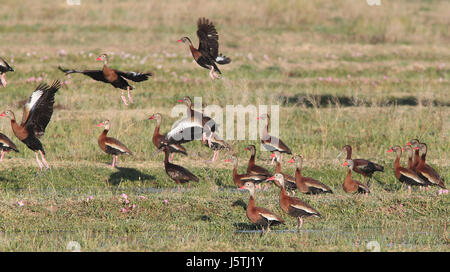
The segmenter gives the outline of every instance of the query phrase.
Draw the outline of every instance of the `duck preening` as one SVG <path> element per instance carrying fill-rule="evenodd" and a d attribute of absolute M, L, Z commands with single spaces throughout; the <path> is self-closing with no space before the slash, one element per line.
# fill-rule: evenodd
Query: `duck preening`
<path fill-rule="evenodd" d="M 274 181 L 275 185 L 280 188 L 280 196 L 279 203 L 282 210 L 289 215 L 293 217 L 298 218 L 298 224 L 297 226 L 299 232 L 301 228 L 303 223 L 303 217 L 321 217 L 320 213 L 309 205 L 298 198 L 288 196 L 285 187 L 285 181 L 283 175 L 278 173 L 268 179 Z"/>
<path fill-rule="evenodd" d="M 45 158 L 45 152 L 41 142 L 40 142 L 39 138 L 44 135 L 47 126 L 52 116 L 53 112 L 54 101 L 55 95 L 61 86 L 61 82 L 56 79 L 50 87 L 45 83 L 40 84 L 31 95 L 24 107 L 21 124 L 19 125 L 16 121 L 15 115 L 10 109 L 0 114 L 0 117 L 8 117 L 11 121 L 11 126 L 15 136 L 25 144 L 30 149 L 35 152 L 35 156 L 41 172 L 44 165 L 46 169 L 50 168 Z M 42 162 L 39 160 L 38 153 L 41 155 Z"/>
<path fill-rule="evenodd" d="M 250 181 L 256 184 L 258 184 L 262 182 L 267 180 L 268 176 L 264 175 L 248 173 L 242 174 L 238 174 L 237 170 L 238 166 L 238 159 L 234 156 L 232 156 L 228 159 L 224 161 L 227 162 L 232 162 L 233 164 L 233 174 L 232 172 L 234 184 L 239 187 L 241 187 L 246 183 L 244 182 Z"/>
<path fill-rule="evenodd" d="M 199 40 L 199 44 L 198 48 L 194 48 L 191 40 L 187 37 L 182 37 L 178 42 L 188 43 L 191 53 L 194 59 L 200 66 L 210 70 L 209 76 L 213 80 L 220 77 L 216 73 L 222 74 L 216 64 L 216 63 L 222 65 L 230 63 L 231 59 L 219 53 L 219 45 L 218 41 L 219 37 L 215 27 L 212 22 L 205 18 L 199 18 L 197 22 L 197 35 Z"/>
<path fill-rule="evenodd" d="M 1 133 L 0 134 L 0 162 L 2 161 L 4 157 L 6 152 L 15 151 L 15 152 L 19 152 L 19 151 L 15 144 L 5 135 Z"/>
<path fill-rule="evenodd" d="M 317 180 L 310 177 L 304 177 L 302 174 L 302 165 L 303 159 L 300 155 L 296 155 L 287 163 L 296 163 L 295 181 L 297 189 L 301 192 L 307 194 L 309 194 L 333 193 L 333 192 L 329 187 L 322 183 Z"/>
<path fill-rule="evenodd" d="M 103 151 L 108 154 L 113 155 L 113 161 L 111 165 L 111 167 L 115 168 L 118 160 L 118 156 L 124 154 L 133 155 L 133 153 L 122 143 L 118 140 L 114 138 L 110 137 L 106 137 L 110 129 L 110 122 L 109 120 L 105 120 L 97 125 L 97 127 L 104 127 L 103 131 L 100 135 L 98 139 L 98 144 Z"/>
<path fill-rule="evenodd" d="M 277 151 L 281 153 L 283 153 L 292 154 L 292 153 L 290 149 L 280 138 L 273 136 L 271 136 L 268 132 L 268 130 L 270 122 L 270 118 L 269 114 L 262 114 L 261 116 L 257 117 L 257 120 L 267 120 L 266 124 L 263 130 L 261 138 L 261 142 L 265 149 L 271 152 Z M 273 156 L 271 164 L 273 164 L 275 159 Z"/>
<path fill-rule="evenodd" d="M 156 124 L 152 138 L 152 141 L 156 148 L 157 148 L 157 152 L 162 151 L 162 147 L 166 145 L 169 149 L 169 153 L 171 154 L 169 161 L 171 161 L 172 160 L 175 153 L 180 153 L 187 156 L 187 152 L 185 148 L 180 144 L 175 143 L 169 144 L 167 144 L 166 135 L 164 135 L 160 134 L 160 127 L 162 120 L 162 115 L 159 113 L 155 113 L 148 119 L 151 120 L 156 120 Z"/>
<path fill-rule="evenodd" d="M 274 225 L 284 224 L 284 220 L 272 212 L 264 208 L 256 207 L 255 202 L 255 186 L 253 182 L 245 182 L 245 184 L 239 189 L 244 190 L 248 190 L 250 193 L 250 197 L 249 202 L 247 206 L 246 213 L 249 220 L 256 225 L 261 226 L 262 230 L 261 236 L 266 232 L 270 232 L 270 225 L 276 226 Z"/>
<path fill-rule="evenodd" d="M 162 150 L 163 150 L 165 154 L 165 158 L 164 162 L 165 170 L 168 176 L 178 184 L 181 184 L 186 183 L 192 180 L 198 182 L 199 178 L 190 172 L 190 171 L 183 167 L 169 162 L 169 154 L 170 152 L 168 147 L 163 145 Z"/>
<path fill-rule="evenodd" d="M 82 70 L 64 69 L 59 66 L 58 68 L 67 75 L 73 73 L 80 73 L 85 75 L 97 81 L 108 83 L 112 85 L 116 88 L 122 89 L 122 93 L 121 97 L 125 105 L 129 105 L 128 104 L 124 95 L 124 90 L 127 90 L 129 102 L 133 104 L 133 100 L 131 96 L 130 92 L 133 88 L 127 81 L 127 79 L 135 82 L 139 82 L 143 81 L 148 80 L 149 76 L 152 76 L 152 73 L 148 72 L 144 73 L 130 72 L 125 72 L 110 68 L 107 66 L 108 60 L 107 54 L 102 54 L 96 58 L 96 61 L 104 61 L 103 70 Z"/>
<path fill-rule="evenodd" d="M 352 160 L 354 165 L 353 167 L 353 171 L 364 176 L 364 183 L 368 186 L 370 186 L 370 180 L 372 177 L 373 173 L 377 171 L 384 172 L 384 167 L 378 164 L 368 160 L 364 159 L 352 159 L 352 148 L 350 145 L 346 145 L 340 153 L 339 153 L 338 157 L 339 157 L 345 152 L 347 153 L 346 160 Z M 365 178 L 369 178 L 368 180 Z"/>
<path fill-rule="evenodd" d="M 394 162 L 394 173 L 396 177 L 400 182 L 405 183 L 408 187 L 408 191 L 410 195 L 411 192 L 411 186 L 427 186 L 430 184 L 424 180 L 414 171 L 410 169 L 406 168 L 400 166 L 400 160 L 402 153 L 402 148 L 399 146 L 395 146 L 391 148 L 386 152 L 395 152 L 397 156 Z"/>
<path fill-rule="evenodd" d="M 1 56 L 0 59 L 0 87 L 5 87 L 7 86 L 6 77 L 6 72 L 10 72 L 9 71 L 13 72 L 14 70 Z"/>
<path fill-rule="evenodd" d="M 370 191 L 367 185 L 363 184 L 356 180 L 352 179 L 352 169 L 354 172 L 354 161 L 350 159 L 349 159 L 344 162 L 343 166 L 348 166 L 348 171 L 343 184 L 343 188 L 346 193 L 355 193 L 368 194 L 371 192 Z"/>
<path fill-rule="evenodd" d="M 437 172 L 436 170 L 426 163 L 427 147 L 428 146 L 424 143 L 420 143 L 418 146 L 419 152 L 421 152 L 422 153 L 421 158 L 418 164 L 415 168 L 416 173 L 424 180 L 433 186 L 438 186 L 444 189 L 446 189 L 445 185 L 444 180 Z"/>

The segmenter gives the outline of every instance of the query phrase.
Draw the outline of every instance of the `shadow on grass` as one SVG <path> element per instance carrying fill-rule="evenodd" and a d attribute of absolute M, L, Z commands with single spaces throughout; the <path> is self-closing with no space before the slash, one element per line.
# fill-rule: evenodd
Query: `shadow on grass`
<path fill-rule="evenodd" d="M 353 97 L 345 96 L 337 96 L 328 94 L 318 95 L 314 95 L 298 94 L 291 96 L 279 96 L 280 101 L 284 105 L 293 105 L 309 107 L 319 106 L 320 107 L 327 107 L 334 106 L 337 104 L 344 107 L 361 106 L 371 106 L 371 102 L 359 99 L 356 101 Z M 377 104 L 380 106 L 387 106 L 398 105 L 415 106 L 419 105 L 419 101 L 417 97 L 413 96 L 407 96 L 403 97 L 388 97 L 384 99 Z M 449 107 L 450 103 L 443 102 L 436 100 L 432 100 L 426 99 L 421 101 L 421 103 L 426 105 L 441 106 L 445 106 Z"/>
<path fill-rule="evenodd" d="M 240 232 L 245 231 L 256 231 L 261 229 L 254 224 L 249 223 L 245 223 L 239 222 L 241 223 L 233 223 L 234 227 L 235 227 L 236 231 Z"/>
<path fill-rule="evenodd" d="M 111 185 L 118 185 L 123 181 L 139 181 L 154 180 L 155 178 L 154 176 L 145 174 L 133 168 L 116 167 L 119 171 L 111 174 L 107 182 Z"/>
<path fill-rule="evenodd" d="M 247 204 L 242 200 L 238 200 L 234 202 L 233 201 L 232 207 L 240 206 L 241 207 L 244 209 L 245 212 L 247 208 Z"/>

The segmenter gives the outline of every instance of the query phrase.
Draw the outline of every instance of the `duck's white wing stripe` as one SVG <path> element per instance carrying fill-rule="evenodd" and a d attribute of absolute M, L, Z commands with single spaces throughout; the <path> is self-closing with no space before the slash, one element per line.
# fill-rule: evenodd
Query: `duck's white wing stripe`
<path fill-rule="evenodd" d="M 123 148 L 117 145 L 110 143 L 106 142 L 105 145 L 109 146 L 122 152 L 127 152 L 127 151 L 123 149 Z"/>
<path fill-rule="evenodd" d="M 182 122 L 177 122 L 172 128 L 172 130 L 167 133 L 167 137 L 168 139 L 173 138 L 176 134 L 180 133 L 184 130 L 188 128 L 195 127 L 202 129 L 202 126 L 195 122 L 189 121 L 185 120 L 179 120 Z"/>
<path fill-rule="evenodd" d="M 271 214 L 264 213 L 260 213 L 258 214 L 265 218 L 269 221 L 279 221 L 279 219 L 273 215 Z"/>
<path fill-rule="evenodd" d="M 26 109 L 31 112 L 35 105 L 39 99 L 43 94 L 43 91 L 41 90 L 35 90 L 30 97 L 29 101 L 25 104 Z"/>
<path fill-rule="evenodd" d="M 425 181 L 424 181 L 418 176 L 414 174 L 404 171 L 400 171 L 401 174 L 407 177 L 412 179 L 417 182 L 421 184 L 425 184 Z"/>
<path fill-rule="evenodd" d="M 303 210 L 307 212 L 312 214 L 316 214 L 317 213 L 316 211 L 309 208 L 305 206 L 299 205 L 295 205 L 291 204 L 290 206 L 295 208 L 298 209 Z"/>

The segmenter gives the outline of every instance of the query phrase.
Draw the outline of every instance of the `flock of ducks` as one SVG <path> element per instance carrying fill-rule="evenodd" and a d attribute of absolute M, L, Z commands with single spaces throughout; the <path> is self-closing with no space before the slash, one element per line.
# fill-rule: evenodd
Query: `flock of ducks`
<path fill-rule="evenodd" d="M 270 135 L 268 129 L 271 117 L 266 113 L 257 118 L 267 121 L 261 139 L 262 146 L 272 153 L 272 165 L 276 160 L 276 167 L 273 173 L 255 163 L 256 147 L 252 144 L 244 149 L 251 152 L 246 173 L 238 174 L 238 159 L 234 155 L 224 161 L 233 163 L 232 181 L 238 188 L 250 191 L 250 198 L 247 208 L 247 215 L 250 221 L 262 227 L 263 233 L 270 230 L 270 226 L 285 223 L 281 217 L 266 209 L 255 206 L 255 192 L 264 182 L 266 190 L 269 180 L 281 189 L 279 203 L 283 212 L 298 219 L 298 229 L 300 230 L 304 217 L 321 217 L 320 213 L 308 204 L 295 196 L 295 190 L 304 194 L 333 194 L 332 188 L 315 179 L 301 175 L 303 158 L 299 155 L 294 155 L 287 163 L 296 163 L 295 177 L 281 171 L 282 153 L 293 155 L 291 149 L 280 139 Z M 163 115 L 156 113 L 147 119 L 157 121 L 151 141 L 156 148 L 156 152 L 164 152 L 164 163 L 166 174 L 178 184 L 201 180 L 187 169 L 171 162 L 176 152 L 188 156 L 187 150 L 182 144 L 196 140 L 201 141 L 203 145 L 214 151 L 213 156 L 209 162 L 217 161 L 220 150 L 231 150 L 231 146 L 217 135 L 217 124 L 213 119 L 194 109 L 190 98 L 187 96 L 177 101 L 186 105 L 188 116 L 174 123 L 171 130 L 164 134 L 159 133 Z M 56 92 L 60 89 L 61 83 L 57 79 L 51 86 L 42 83 L 34 90 L 25 104 L 20 125 L 16 120 L 15 114 L 9 109 L 0 113 L 0 117 L 9 117 L 14 135 L 35 153 L 37 163 L 41 171 L 50 167 L 45 158 L 45 152 L 40 139 L 44 134 L 52 115 Z M 411 194 L 411 186 L 438 186 L 445 189 L 444 180 L 433 168 L 426 163 L 427 145 L 414 138 L 403 147 L 395 146 L 386 152 L 396 152 L 394 167 L 395 178 L 407 185 Z M 216 64 L 230 64 L 231 59 L 218 53 L 218 34 L 212 22 L 204 18 L 197 20 L 199 45 L 196 49 L 188 37 L 181 38 L 178 42 L 187 43 L 194 59 L 200 66 L 209 70 L 209 75 L 212 80 L 216 79 L 221 72 Z M 79 70 L 59 68 L 64 74 L 81 73 L 95 80 L 110 84 L 122 90 L 121 98 L 124 104 L 134 103 L 130 92 L 133 88 L 127 80 L 138 82 L 147 80 L 153 73 L 125 72 L 107 67 L 109 57 L 103 53 L 95 59 L 104 63 L 102 70 Z M 365 159 L 352 159 L 352 148 L 347 144 L 338 156 L 346 152 L 347 156 L 343 165 L 349 168 L 343 183 L 343 190 L 347 193 L 361 193 L 366 195 L 370 193 L 370 181 L 374 172 L 384 172 L 383 166 Z M 102 151 L 113 156 L 112 167 L 116 167 L 118 156 L 124 154 L 133 155 L 133 152 L 117 139 L 107 136 L 112 124 L 106 120 L 96 126 L 104 128 L 98 139 L 98 144 Z M 17 146 L 5 135 L 0 133 L 0 162 L 4 157 L 6 152 L 14 151 L 19 152 Z M 5 73 L 14 70 L 4 59 L 0 58 L 0 85 L 6 87 Z M 401 167 L 400 162 L 402 151 L 406 151 L 409 159 L 407 167 Z M 364 184 L 352 178 L 352 171 L 364 176 Z M 127 90 L 128 101 L 125 96 Z"/>

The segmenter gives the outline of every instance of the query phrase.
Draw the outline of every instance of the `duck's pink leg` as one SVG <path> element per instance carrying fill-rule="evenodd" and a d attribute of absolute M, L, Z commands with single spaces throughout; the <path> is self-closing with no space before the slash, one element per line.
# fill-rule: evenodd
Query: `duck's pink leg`
<path fill-rule="evenodd" d="M 299 217 L 298 224 L 298 228 L 299 232 L 302 227 L 303 222 L 302 217 Z"/>
<path fill-rule="evenodd" d="M 125 97 L 124 92 L 124 90 L 122 90 L 122 94 L 121 97 L 124 104 L 128 106 L 128 104 Z"/>
<path fill-rule="evenodd" d="M 175 154 L 176 153 L 171 153 L 171 155 L 169 161 L 170 162 L 171 160 L 172 162 Z"/>
<path fill-rule="evenodd" d="M 128 85 L 127 89 L 128 93 L 128 98 L 130 103 L 133 103 L 133 99 L 132 99 L 130 91 L 130 87 Z"/>
<path fill-rule="evenodd" d="M 6 78 L 5 77 L 5 73 L 3 73 L 4 74 L 1 74 L 0 78 L 1 82 L 1 86 L 2 84 L 5 88 L 7 85 Z"/>
<path fill-rule="evenodd" d="M 214 73 L 213 75 L 214 69 L 214 67 L 212 66 L 209 74 L 211 79 L 214 80 L 215 78 Z"/>
<path fill-rule="evenodd" d="M 4 157 L 5 153 L 4 149 L 3 151 L 2 149 L 0 157 L 0 161 L 2 161 Z"/>
<path fill-rule="evenodd" d="M 38 157 L 38 153 L 36 151 L 35 154 L 36 160 L 40 169 L 40 172 L 42 172 L 43 165 L 41 161 L 40 161 Z"/>
<path fill-rule="evenodd" d="M 274 163 L 274 161 L 276 157 L 275 156 L 272 158 L 271 165 L 275 164 Z"/>
<path fill-rule="evenodd" d="M 41 156 L 43 162 L 47 170 L 48 169 L 50 168 L 46 160 L 45 161 L 45 157 L 42 151 L 40 149 L 39 152 Z"/>

